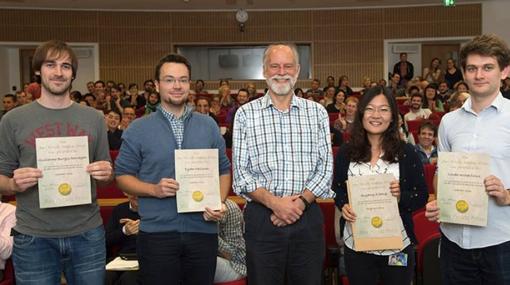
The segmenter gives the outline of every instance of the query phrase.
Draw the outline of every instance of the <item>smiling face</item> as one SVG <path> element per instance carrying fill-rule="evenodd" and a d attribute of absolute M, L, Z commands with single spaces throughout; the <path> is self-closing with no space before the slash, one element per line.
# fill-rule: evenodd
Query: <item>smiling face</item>
<path fill-rule="evenodd" d="M 66 54 L 62 54 L 57 58 L 48 58 L 42 63 L 40 72 L 41 80 L 41 85 L 42 87 L 41 92 L 48 95 L 59 96 L 68 95 L 73 77 L 72 62 L 70 56 Z"/>
<path fill-rule="evenodd" d="M 420 145 L 424 148 L 427 149 L 429 149 L 432 145 L 434 141 L 434 130 L 424 127 L 425 128 L 421 128 L 421 129 L 418 136 Z"/>
<path fill-rule="evenodd" d="M 190 88 L 189 77 L 189 71 L 186 65 L 182 63 L 169 62 L 162 64 L 160 71 L 160 77 L 158 81 L 156 81 L 156 88 L 160 95 L 162 107 L 182 107 L 186 103 Z"/>
<path fill-rule="evenodd" d="M 364 128 L 369 136 L 380 136 L 387 130 L 390 125 L 392 121 L 392 113 L 391 108 L 388 101 L 384 95 L 381 94 L 374 97 L 367 105 L 363 113 L 362 123 Z"/>
<path fill-rule="evenodd" d="M 299 73 L 300 67 L 291 48 L 284 45 L 271 46 L 267 53 L 267 57 L 264 63 L 264 75 L 270 91 L 270 94 L 278 96 L 290 96 L 293 94 L 292 90 L 297 80 Z"/>

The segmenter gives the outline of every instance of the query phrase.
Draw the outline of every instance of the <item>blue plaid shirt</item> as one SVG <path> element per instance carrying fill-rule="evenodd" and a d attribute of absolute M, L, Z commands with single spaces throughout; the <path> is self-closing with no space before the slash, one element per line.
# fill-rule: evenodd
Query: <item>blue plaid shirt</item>
<path fill-rule="evenodd" d="M 169 122 L 172 130 L 177 142 L 178 148 L 181 149 L 183 139 L 184 135 L 184 122 L 187 117 L 191 114 L 191 110 L 186 104 L 182 115 L 178 118 L 173 114 L 165 110 L 160 106 L 157 107 L 162 113 Z"/>
<path fill-rule="evenodd" d="M 301 194 L 306 188 L 319 198 L 331 198 L 335 195 L 331 188 L 331 182 L 333 171 L 333 166 L 329 127 L 329 118 L 325 108 L 314 102 L 293 96 L 289 110 L 281 111 L 274 107 L 270 97 L 267 93 L 265 96 L 244 105 L 238 110 L 234 120 L 233 143 L 233 169 L 234 175 L 233 188 L 235 192 L 249 199 L 246 194 L 252 192 L 261 187 L 280 197 Z"/>

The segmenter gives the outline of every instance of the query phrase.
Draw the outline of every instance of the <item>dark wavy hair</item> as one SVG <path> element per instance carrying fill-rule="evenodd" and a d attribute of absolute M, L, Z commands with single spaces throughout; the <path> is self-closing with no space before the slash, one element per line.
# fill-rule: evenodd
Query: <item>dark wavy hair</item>
<path fill-rule="evenodd" d="M 384 153 L 382 159 L 391 163 L 397 162 L 399 158 L 403 155 L 403 146 L 404 142 L 401 141 L 398 126 L 398 110 L 396 102 L 393 96 L 387 92 L 385 88 L 379 86 L 368 89 L 362 97 L 357 110 L 352 127 L 349 154 L 348 152 L 351 161 L 360 162 L 369 162 L 371 159 L 371 145 L 368 139 L 366 130 L 363 126 L 363 119 L 365 110 L 367 106 L 376 96 L 383 95 L 386 97 L 389 106 L 391 110 L 391 121 L 387 129 L 382 135 L 382 149 Z"/>

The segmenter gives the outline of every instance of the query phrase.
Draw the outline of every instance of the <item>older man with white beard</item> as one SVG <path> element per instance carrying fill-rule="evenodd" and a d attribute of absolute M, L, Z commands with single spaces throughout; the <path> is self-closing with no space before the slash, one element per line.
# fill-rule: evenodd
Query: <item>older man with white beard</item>
<path fill-rule="evenodd" d="M 335 194 L 330 190 L 332 173 L 332 156 L 329 131 L 329 119 L 325 109 L 317 103 L 294 96 L 293 89 L 300 71 L 299 58 L 295 45 L 287 44 L 273 44 L 266 49 L 263 59 L 263 71 L 268 87 L 267 95 L 241 106 L 235 117 L 234 124 L 233 143 L 234 191 L 248 200 L 245 210 L 245 236 L 247 252 L 248 284 L 320 284 L 324 252 L 323 220 L 320 208 L 315 202 L 316 198 L 332 198 Z"/>

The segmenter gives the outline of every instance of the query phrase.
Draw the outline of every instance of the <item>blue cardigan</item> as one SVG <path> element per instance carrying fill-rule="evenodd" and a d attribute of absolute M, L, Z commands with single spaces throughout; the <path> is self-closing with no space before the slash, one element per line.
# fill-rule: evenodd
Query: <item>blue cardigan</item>
<path fill-rule="evenodd" d="M 123 140 L 119 154 L 115 162 L 115 172 L 117 176 L 126 175 L 131 175 L 146 183 L 157 184 L 163 178 L 175 178 L 175 158 L 174 151 L 177 147 L 177 143 L 169 122 L 159 110 L 144 117 L 133 121 L 123 133 L 122 138 Z M 139 212 L 141 219 L 140 230 L 146 232 L 184 232 L 217 233 L 217 222 L 205 222 L 202 216 L 202 212 L 177 214 L 176 197 L 170 197 L 161 199 L 154 197 L 139 197 Z M 181 149 L 218 149 L 219 155 L 219 175 L 228 174 L 230 170 L 230 163 L 225 153 L 225 144 L 217 125 L 210 117 L 193 112 L 184 120 L 184 136 Z"/>
<path fill-rule="evenodd" d="M 402 143 L 403 150 L 403 154 L 399 159 L 399 166 L 400 176 L 399 181 L 400 185 L 401 195 L 399 203 L 399 211 L 407 234 L 415 245 L 417 243 L 413 229 L 412 212 L 425 206 L 428 199 L 428 192 L 422 164 L 415 149 L 412 145 Z M 351 144 L 344 144 L 340 149 L 335 159 L 335 169 L 332 189 L 336 192 L 335 203 L 341 211 L 344 204 L 348 203 L 347 187 L 346 182 L 348 178 L 348 170 L 350 162 L 347 151 Z"/>

